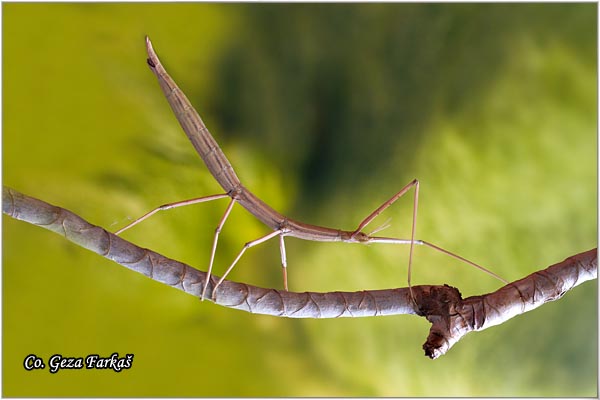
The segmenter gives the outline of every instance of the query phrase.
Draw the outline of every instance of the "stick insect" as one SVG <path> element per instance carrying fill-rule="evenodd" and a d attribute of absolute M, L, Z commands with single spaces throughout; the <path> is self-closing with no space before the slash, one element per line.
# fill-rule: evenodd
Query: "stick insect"
<path fill-rule="evenodd" d="M 281 257 L 284 290 L 288 291 L 287 264 L 284 238 L 288 236 L 311 241 L 358 243 L 364 244 L 379 243 L 410 245 L 408 264 L 408 287 L 411 288 L 411 273 L 414 245 L 424 245 L 471 265 L 506 283 L 509 283 L 486 268 L 431 243 L 415 238 L 419 189 L 419 181 L 414 179 L 362 220 L 355 230 L 349 231 L 308 224 L 288 218 L 273 209 L 242 185 L 231 164 L 204 124 L 202 120 L 185 95 L 165 70 L 155 52 L 149 38 L 146 36 L 147 63 L 157 79 L 174 113 L 187 136 L 213 176 L 223 189 L 224 193 L 165 204 L 147 213 L 115 233 L 119 234 L 148 218 L 158 211 L 230 197 L 228 205 L 215 230 L 208 267 L 208 277 L 212 271 L 219 235 L 235 203 L 239 204 L 272 230 L 270 233 L 246 243 L 226 271 L 213 288 L 213 294 L 248 249 L 278 237 Z M 380 214 L 414 187 L 414 191 L 411 233 L 410 239 L 374 236 L 373 232 L 366 234 L 362 230 Z M 209 281 L 207 278 L 202 291 L 201 299 L 204 300 Z"/>

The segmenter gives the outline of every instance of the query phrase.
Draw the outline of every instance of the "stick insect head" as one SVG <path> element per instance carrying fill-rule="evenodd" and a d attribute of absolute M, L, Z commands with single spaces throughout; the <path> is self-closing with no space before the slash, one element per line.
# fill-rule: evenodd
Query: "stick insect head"
<path fill-rule="evenodd" d="M 356 232 L 352 232 L 349 236 L 349 242 L 364 243 L 370 242 L 369 241 L 373 238 L 367 234 L 361 231 L 354 231 Z"/>

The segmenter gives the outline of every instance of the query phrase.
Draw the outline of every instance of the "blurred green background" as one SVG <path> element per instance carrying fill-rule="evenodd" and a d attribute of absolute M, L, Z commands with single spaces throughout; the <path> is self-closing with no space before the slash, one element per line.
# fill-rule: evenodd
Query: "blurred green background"
<path fill-rule="evenodd" d="M 422 181 L 417 236 L 464 255 L 512 281 L 597 245 L 596 4 L 296 4 L 3 4 L 3 184 L 70 210 L 113 231 L 159 204 L 221 192 L 176 122 L 145 61 L 144 34 L 148 34 L 168 71 L 186 92 L 229 157 L 245 185 L 282 213 L 306 222 L 351 229 L 372 210 L 416 176 Z M 157 283 L 77 247 L 51 232 L 3 217 L 3 396 L 597 396 L 597 284 L 588 282 L 557 301 L 497 327 L 467 336 L 438 361 L 426 359 L 421 348 L 430 324 L 415 316 L 330 320 L 288 320 L 227 310 Z M 406 247 L 312 243 L 289 239 L 287 245 L 291 291 L 357 290 L 406 286 Z M 222 201 L 163 212 L 125 234 L 130 241 L 206 270 L 213 231 L 227 203 Z M 425 248 L 416 248 L 414 284 L 452 284 L 466 296 L 491 292 L 502 284 L 468 266 Z M 82 357 L 92 353 L 108 356 L 113 352 L 136 354 L 132 368 L 125 371 L 25 371 L 21 365 L 28 354 Z M 249 250 L 233 273 L 232 279 L 269 287 L 282 287 L 276 241 Z M 215 268 L 220 275 L 244 243 L 266 233 L 267 229 L 238 206 L 222 232 Z M 409 236 L 411 195 L 378 217 L 373 226 L 393 218 L 384 235 Z"/>

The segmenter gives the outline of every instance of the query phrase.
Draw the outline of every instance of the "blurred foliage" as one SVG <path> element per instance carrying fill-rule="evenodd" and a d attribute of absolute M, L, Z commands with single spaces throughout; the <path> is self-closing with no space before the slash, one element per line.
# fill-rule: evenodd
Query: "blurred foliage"
<path fill-rule="evenodd" d="M 245 145 L 256 147 L 288 174 L 299 173 L 300 194 L 297 198 L 300 204 L 310 199 L 322 202 L 334 189 L 347 195 L 354 194 L 356 186 L 373 179 L 373 171 L 383 171 L 386 161 L 396 154 L 394 143 L 401 143 L 405 149 L 400 155 L 404 163 L 410 165 L 434 113 L 449 115 L 462 109 L 487 92 L 518 53 L 516 47 L 525 35 L 545 47 L 557 40 L 575 42 L 586 59 L 592 61 L 597 45 L 589 26 L 578 23 L 584 18 L 591 19 L 583 13 L 564 13 L 564 8 L 535 4 L 516 7 L 508 4 L 479 7 L 463 4 L 439 5 L 382 4 L 341 6 L 312 4 L 274 7 L 270 5 L 252 5 L 247 7 L 246 34 L 238 37 L 220 61 L 215 107 L 224 131 L 244 138 Z"/>
<path fill-rule="evenodd" d="M 276 209 L 307 222 L 353 229 L 362 218 L 416 176 L 421 180 L 418 236 L 483 264 L 511 281 L 597 245 L 596 4 L 28 4 L 4 3 L 3 8 L 3 183 L 76 212 L 90 221 L 114 230 L 158 204 L 220 192 L 184 136 L 144 62 L 143 36 L 148 33 L 166 67 L 194 103 L 247 186 Z M 202 303 L 90 254 L 45 231 L 3 217 L 3 396 L 597 396 L 597 284 L 587 283 L 559 301 L 487 331 L 466 336 L 449 354 L 432 363 L 420 350 L 430 324 L 416 317 L 297 321 L 249 315 Z M 292 290 L 357 290 L 405 285 L 407 248 L 310 243 L 288 240 L 289 280 Z M 168 211 L 125 234 L 131 241 L 205 270 L 214 228 L 227 204 L 220 202 Z M 496 290 L 499 283 L 475 270 L 426 249 L 417 249 L 413 283 L 452 283 L 467 296 Z M 22 363 L 27 354 L 84 356 L 93 352 L 108 356 L 113 352 L 136 354 L 132 369 L 117 374 L 110 371 L 24 371 Z M 232 277 L 263 286 L 281 286 L 276 242 L 249 250 Z M 221 272 L 245 242 L 266 233 L 265 227 L 236 207 L 221 236 L 215 267 Z M 372 223 L 374 227 L 393 216 L 387 235 L 408 236 L 411 207 L 407 197 Z"/>

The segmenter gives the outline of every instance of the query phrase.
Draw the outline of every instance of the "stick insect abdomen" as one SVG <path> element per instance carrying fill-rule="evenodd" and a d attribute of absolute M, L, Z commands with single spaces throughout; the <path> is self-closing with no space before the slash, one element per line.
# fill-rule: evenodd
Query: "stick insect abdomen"
<path fill-rule="evenodd" d="M 185 95 L 173 80 L 167 73 L 156 55 L 148 38 L 147 37 L 146 42 L 149 57 L 147 61 L 152 71 L 157 77 L 160 85 L 170 105 L 187 136 L 213 176 L 226 192 L 231 192 L 240 185 L 240 181 L 232 168 L 231 164 L 214 139 L 206 127 L 201 118 Z"/>
<path fill-rule="evenodd" d="M 282 230 L 284 236 L 296 237 L 300 239 L 313 241 L 334 242 L 344 241 L 347 242 L 357 242 L 366 241 L 361 239 L 364 235 L 357 238 L 352 238 L 353 232 L 309 224 L 287 218 L 276 211 L 244 187 L 241 184 L 234 196 L 235 200 L 258 219 L 273 230 Z"/>
<path fill-rule="evenodd" d="M 286 220 L 286 218 L 272 208 L 251 192 L 247 190 L 244 186 L 240 184 L 231 195 L 236 201 L 238 203 L 258 219 L 273 230 L 278 230 L 282 228 Z"/>

